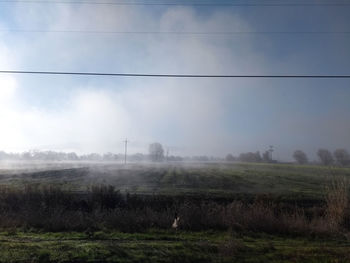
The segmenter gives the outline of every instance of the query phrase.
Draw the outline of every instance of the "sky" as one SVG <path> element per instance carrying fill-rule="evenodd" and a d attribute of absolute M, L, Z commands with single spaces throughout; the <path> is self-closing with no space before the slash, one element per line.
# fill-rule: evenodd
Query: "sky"
<path fill-rule="evenodd" d="M 242 152 L 267 150 L 270 144 L 275 148 L 274 159 L 291 161 L 293 152 L 298 149 L 305 151 L 313 160 L 317 149 L 350 148 L 350 79 L 196 79 L 71 76 L 16 75 L 0 74 L 0 149 L 9 152 L 36 150 L 74 151 L 78 153 L 123 152 L 123 140 L 128 137 L 130 153 L 147 153 L 149 143 L 160 142 L 171 154 L 186 156 L 195 155 L 224 156 L 229 153 L 236 155 Z M 241 34 L 219 35 L 135 34 L 95 33 L 91 31 L 130 31 L 243 32 L 350 31 L 350 6 L 244 6 L 118 5 L 89 4 L 4 2 L 0 2 L 0 70 L 61 71 L 128 73 L 177 74 L 350 74 L 350 34 Z M 231 1 L 209 1 L 205 3 L 227 3 Z M 283 1 L 264 1 L 264 3 L 286 3 Z M 60 32 L 56 31 L 90 31 L 86 32 Z M 152 2 L 175 3 L 165 0 Z M 295 0 L 287 3 L 306 3 Z M 20 30 L 33 30 L 38 32 L 24 32 Z M 308 0 L 308 4 L 321 2 Z"/>

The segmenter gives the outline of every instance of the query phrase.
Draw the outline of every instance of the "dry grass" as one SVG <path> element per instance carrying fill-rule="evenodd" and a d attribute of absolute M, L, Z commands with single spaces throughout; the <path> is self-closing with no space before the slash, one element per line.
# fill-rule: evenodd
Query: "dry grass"
<path fill-rule="evenodd" d="M 345 217 L 349 204 L 349 181 L 346 177 L 341 177 L 337 178 L 333 177 L 329 186 L 326 187 L 326 208 L 325 217 L 329 227 L 332 231 L 336 232 L 341 230 L 341 228 L 344 224 Z"/>
<path fill-rule="evenodd" d="M 113 188 L 104 186 L 94 187 L 84 195 L 78 195 L 62 191 L 59 189 L 47 187 L 43 188 L 27 188 L 22 190 L 0 189 L 0 227 L 5 228 L 17 227 L 41 229 L 51 231 L 83 231 L 89 229 L 113 229 L 125 232 L 145 231 L 150 228 L 170 229 L 176 212 L 180 218 L 178 229 L 196 231 L 212 229 L 217 230 L 231 230 L 238 233 L 259 232 L 282 235 L 305 236 L 337 235 L 349 232 L 350 228 L 349 220 L 350 216 L 348 190 L 348 181 L 344 179 L 338 179 L 330 184 L 326 192 L 326 206 L 307 209 L 299 207 L 290 208 L 281 207 L 280 203 L 257 198 L 255 202 L 243 201 L 234 201 L 229 204 L 211 201 L 185 200 L 171 199 L 159 196 L 136 196 L 122 195 Z"/>

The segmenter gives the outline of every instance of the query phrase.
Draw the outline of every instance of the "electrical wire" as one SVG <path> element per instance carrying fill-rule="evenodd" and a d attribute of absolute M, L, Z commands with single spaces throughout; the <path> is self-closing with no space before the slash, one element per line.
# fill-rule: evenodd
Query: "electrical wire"
<path fill-rule="evenodd" d="M 31 0 L 25 1 L 19 0 L 15 1 L 7 0 L 0 0 L 0 3 L 25 3 L 29 4 L 33 3 L 48 4 L 76 4 L 99 5 L 104 5 L 127 6 L 198 6 L 209 7 L 213 6 L 236 7 L 288 7 L 298 6 L 305 7 L 323 6 L 328 7 L 332 6 L 339 7 L 350 6 L 350 3 L 336 3 L 332 2 L 328 3 L 287 3 L 283 4 L 265 3 L 191 3 L 185 2 L 181 3 L 171 2 L 173 3 L 148 2 L 150 3 L 144 2 L 107 2 L 85 1 L 49 1 Z"/>
<path fill-rule="evenodd" d="M 324 74 L 316 75 L 303 74 L 293 75 L 257 75 L 249 75 L 251 74 L 243 75 L 231 75 L 203 74 L 159 74 L 137 73 L 114 73 L 92 72 L 78 72 L 56 71 L 30 71 L 8 70 L 0 70 L 0 74 L 23 74 L 46 75 L 69 75 L 92 76 L 99 76 L 122 77 L 141 77 L 164 78 L 298 78 L 329 79 L 349 79 L 350 75 L 322 75 Z"/>
<path fill-rule="evenodd" d="M 16 29 L 10 29 L 6 30 L 0 30 L 0 32 L 29 33 L 62 33 L 75 34 L 73 33 L 82 34 L 123 34 L 138 35 L 136 34 L 146 35 L 150 34 L 160 35 L 164 34 L 165 35 L 270 35 L 289 35 L 287 34 L 296 35 L 346 35 L 350 34 L 350 31 L 207 31 L 200 32 L 202 31 L 111 31 L 89 30 L 38 30 Z"/>

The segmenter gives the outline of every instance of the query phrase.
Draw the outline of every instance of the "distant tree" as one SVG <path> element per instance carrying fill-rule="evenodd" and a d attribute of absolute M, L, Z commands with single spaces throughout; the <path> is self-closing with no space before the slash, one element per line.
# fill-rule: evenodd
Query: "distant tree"
<path fill-rule="evenodd" d="M 28 152 L 23 152 L 22 155 L 22 159 L 25 160 L 31 160 L 32 158 L 32 157 L 31 153 L 27 151 Z"/>
<path fill-rule="evenodd" d="M 70 160 L 75 160 L 73 161 L 79 160 L 79 159 L 78 155 L 74 152 L 71 152 L 67 154 L 67 159 Z"/>
<path fill-rule="evenodd" d="M 261 162 L 262 160 L 262 158 L 259 151 L 258 150 L 255 154 L 255 162 Z"/>
<path fill-rule="evenodd" d="M 241 153 L 239 156 L 239 160 L 243 162 L 261 162 L 262 160 L 261 156 L 259 151 L 255 152 L 257 153 L 250 152 L 246 153 Z"/>
<path fill-rule="evenodd" d="M 180 162 L 184 161 L 183 157 L 179 156 L 175 156 L 175 161 Z"/>
<path fill-rule="evenodd" d="M 106 152 L 108 153 L 103 154 L 102 159 L 104 161 L 116 161 L 118 159 L 117 155 L 110 152 Z"/>
<path fill-rule="evenodd" d="M 293 157 L 297 162 L 299 164 L 306 164 L 308 161 L 307 155 L 302 151 L 301 150 L 297 150 L 293 153 Z"/>
<path fill-rule="evenodd" d="M 129 160 L 135 162 L 142 162 L 145 158 L 143 154 L 141 153 L 136 153 L 134 154 L 129 156 Z"/>
<path fill-rule="evenodd" d="M 350 156 L 347 150 L 345 149 L 336 149 L 334 152 L 334 156 L 336 160 L 336 162 L 340 165 L 345 166 L 350 164 Z"/>
<path fill-rule="evenodd" d="M 83 155 L 81 156 L 81 160 L 90 161 L 100 161 L 102 160 L 102 156 L 100 154 L 96 153 L 89 153 L 91 154 Z"/>
<path fill-rule="evenodd" d="M 326 149 L 319 149 L 317 153 L 318 156 L 320 160 L 323 165 L 329 165 L 333 164 L 334 160 L 332 155 L 330 151 Z"/>
<path fill-rule="evenodd" d="M 231 162 L 235 161 L 235 159 L 233 155 L 231 154 L 227 154 L 225 158 L 226 161 Z"/>
<path fill-rule="evenodd" d="M 203 155 L 204 156 L 193 156 L 189 159 L 191 159 L 191 161 L 202 162 L 209 162 L 210 160 L 211 159 L 207 156 Z"/>
<path fill-rule="evenodd" d="M 208 162 L 210 160 L 208 156 L 202 155 L 204 156 L 199 156 L 195 157 L 196 160 L 202 162 Z"/>
<path fill-rule="evenodd" d="M 154 162 L 158 162 L 163 160 L 164 158 L 164 150 L 161 144 L 157 142 L 156 142 L 149 145 L 149 153 L 150 159 Z"/>
<path fill-rule="evenodd" d="M 181 156 L 177 156 L 169 155 L 167 160 L 170 162 L 179 162 L 183 161 L 183 158 Z"/>
<path fill-rule="evenodd" d="M 268 150 L 264 152 L 262 156 L 262 160 L 265 162 L 271 162 L 270 153 Z"/>

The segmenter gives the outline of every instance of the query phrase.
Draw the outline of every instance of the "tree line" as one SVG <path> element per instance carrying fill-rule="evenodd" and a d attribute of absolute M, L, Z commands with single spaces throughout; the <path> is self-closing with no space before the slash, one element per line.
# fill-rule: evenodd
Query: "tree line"
<path fill-rule="evenodd" d="M 169 162 L 208 162 L 223 161 L 232 162 L 236 161 L 245 162 L 253 162 L 274 163 L 278 161 L 272 159 L 272 150 L 267 150 L 261 154 L 259 151 L 241 153 L 236 157 L 231 154 L 226 155 L 225 159 L 221 158 L 203 155 L 187 157 L 169 155 L 164 150 L 162 144 L 156 142 L 150 144 L 148 150 L 148 154 L 139 153 L 131 154 L 127 156 L 128 161 L 133 162 L 141 162 L 145 161 L 160 162 L 166 161 Z M 66 152 L 46 151 L 41 151 L 36 150 L 20 153 L 7 153 L 3 151 L 0 151 L 0 160 L 11 160 L 30 161 L 34 160 L 45 161 L 124 161 L 124 154 L 115 154 L 110 152 L 102 154 L 94 153 L 79 155 L 74 152 L 64 153 Z M 326 165 L 331 165 L 350 166 L 350 155 L 348 151 L 342 148 L 336 149 L 333 153 L 326 149 L 321 148 L 317 152 L 319 163 Z M 299 164 L 306 164 L 310 163 L 307 154 L 301 150 L 296 150 L 293 154 L 294 160 Z"/>
<path fill-rule="evenodd" d="M 342 166 L 346 166 L 350 165 L 350 155 L 348 151 L 347 150 L 342 148 L 336 149 L 333 153 L 327 149 L 322 148 L 317 151 L 317 155 L 319 160 L 321 164 L 326 165 L 334 165 L 334 164 Z M 293 157 L 296 161 L 297 163 L 301 164 L 305 164 L 309 163 L 307 155 L 302 151 L 298 150 L 294 152 Z"/>
<path fill-rule="evenodd" d="M 317 155 L 319 163 L 325 165 L 329 165 L 350 166 L 350 155 L 347 150 L 342 148 L 336 149 L 333 153 L 327 149 L 322 148 L 317 151 Z M 234 157 L 232 154 L 228 154 L 225 159 L 226 161 L 231 162 L 235 161 L 246 162 L 263 162 L 267 163 L 276 162 L 272 157 L 269 151 L 266 151 L 261 155 L 259 151 L 255 152 L 240 153 L 238 157 Z M 299 164 L 306 164 L 310 163 L 307 155 L 304 151 L 300 150 L 296 150 L 293 154 L 293 159 Z"/>

